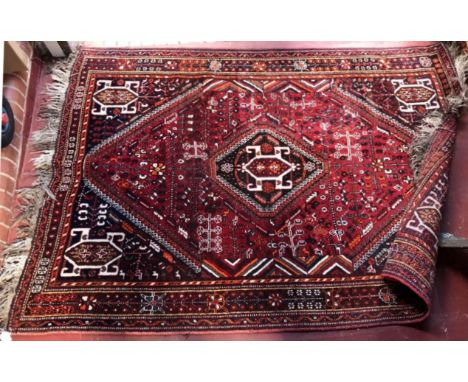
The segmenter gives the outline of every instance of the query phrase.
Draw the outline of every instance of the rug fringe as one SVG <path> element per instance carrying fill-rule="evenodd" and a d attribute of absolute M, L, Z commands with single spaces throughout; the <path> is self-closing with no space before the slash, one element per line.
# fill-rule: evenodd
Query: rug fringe
<path fill-rule="evenodd" d="M 468 54 L 464 52 L 459 43 L 455 42 L 451 42 L 446 44 L 447 49 L 452 58 L 457 75 L 454 80 L 459 82 L 461 90 L 459 94 L 452 94 L 447 97 L 447 114 L 458 117 L 462 110 L 467 105 L 468 97 L 468 86 L 467 82 L 468 74 Z M 418 128 L 417 135 L 409 149 L 410 159 L 410 164 L 417 179 L 420 167 L 432 141 L 435 131 L 443 126 L 445 120 L 444 115 L 438 110 L 427 115 L 422 121 Z"/>
<path fill-rule="evenodd" d="M 20 204 L 17 208 L 18 215 L 14 222 L 17 233 L 17 239 L 3 250 L 4 265 L 0 271 L 0 333 L 6 328 L 11 304 L 27 258 L 31 249 L 32 241 L 40 211 L 46 198 L 56 199 L 48 186 L 52 176 L 52 162 L 61 119 L 62 109 L 64 103 L 69 82 L 70 71 L 76 57 L 76 53 L 72 53 L 68 58 L 52 63 L 48 68 L 53 80 L 40 95 L 45 97 L 46 103 L 39 110 L 38 117 L 46 122 L 46 127 L 32 134 L 31 141 L 34 149 L 41 152 L 33 161 L 34 172 L 36 179 L 32 187 L 15 190 Z"/>
<path fill-rule="evenodd" d="M 8 317 L 9 309 L 15 294 L 16 288 L 30 250 L 32 241 L 31 237 L 25 237 L 13 243 L 6 248 L 3 253 L 4 261 L 0 276 L 0 333 L 6 328 Z"/>

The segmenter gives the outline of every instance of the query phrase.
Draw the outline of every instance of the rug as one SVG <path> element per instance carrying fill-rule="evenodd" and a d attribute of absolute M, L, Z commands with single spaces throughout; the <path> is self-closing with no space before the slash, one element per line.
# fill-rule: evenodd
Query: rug
<path fill-rule="evenodd" d="M 79 49 L 70 71 L 65 64 L 57 67 L 49 93 L 53 95 L 42 115 L 51 123 L 35 137 L 38 147 L 45 151 L 36 164 L 43 186 L 22 191 L 27 206 L 43 206 L 32 215 L 38 225 L 10 249 L 11 258 L 30 250 L 10 312 L 8 330 L 15 332 L 74 331 L 177 332 L 312 330 L 360 327 L 422 321 L 429 313 L 434 279 L 441 208 L 447 189 L 447 176 L 455 134 L 457 112 L 463 102 L 465 57 L 456 59 L 444 43 L 423 47 L 371 50 L 289 50 Z M 48 184 L 49 163 L 54 174 Z M 58 131 L 54 150 L 46 146 L 55 140 Z"/>

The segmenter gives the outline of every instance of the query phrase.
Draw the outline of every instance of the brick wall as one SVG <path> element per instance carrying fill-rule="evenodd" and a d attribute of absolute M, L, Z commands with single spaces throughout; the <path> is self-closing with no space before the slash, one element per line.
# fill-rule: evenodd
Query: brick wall
<path fill-rule="evenodd" d="M 24 136 L 25 130 L 24 128 L 26 115 L 28 87 L 30 70 L 3 75 L 3 94 L 9 101 L 15 116 L 15 134 L 12 142 L 8 147 L 1 149 L 0 156 L 0 251 L 6 246 L 10 226 L 12 222 L 12 208 L 14 193 L 16 186 L 16 182 L 22 158 L 24 145 L 26 141 Z M 30 67 L 33 51 L 31 45 L 23 42 L 20 45 L 29 58 L 29 67 Z"/>

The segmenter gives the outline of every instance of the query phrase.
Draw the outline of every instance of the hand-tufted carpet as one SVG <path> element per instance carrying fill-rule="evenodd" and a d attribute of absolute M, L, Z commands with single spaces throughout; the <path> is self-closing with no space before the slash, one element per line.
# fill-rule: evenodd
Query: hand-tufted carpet
<path fill-rule="evenodd" d="M 52 178 L 44 198 L 27 262 L 10 312 L 8 328 L 14 332 L 65 331 L 194 332 L 245 330 L 318 330 L 421 321 L 429 314 L 437 253 L 438 230 L 454 136 L 457 111 L 461 104 L 463 69 L 443 43 L 425 47 L 371 50 L 229 50 L 80 49 L 69 73 L 63 67 L 58 79 L 70 78 L 63 109 L 59 85 L 50 90 L 57 93 L 44 117 L 50 118 L 51 126 L 36 139 L 43 150 L 58 127 Z M 60 126 L 54 125 L 61 109 Z"/>

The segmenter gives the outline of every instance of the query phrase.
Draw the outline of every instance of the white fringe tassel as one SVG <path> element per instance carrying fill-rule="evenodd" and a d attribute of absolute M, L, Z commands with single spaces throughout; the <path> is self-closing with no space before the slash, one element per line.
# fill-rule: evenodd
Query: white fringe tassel
<path fill-rule="evenodd" d="M 33 187 L 15 190 L 21 204 L 18 208 L 18 216 L 14 223 L 17 230 L 17 239 L 3 251 L 4 264 L 0 271 L 0 333 L 6 328 L 11 304 L 23 269 L 31 249 L 31 244 L 40 210 L 46 198 L 56 199 L 48 187 L 52 174 L 52 161 L 61 118 L 62 107 L 64 102 L 69 81 L 70 71 L 77 54 L 72 54 L 66 59 L 54 62 L 49 68 L 52 78 L 52 82 L 41 95 L 46 97 L 47 103 L 39 110 L 39 117 L 46 122 L 46 127 L 32 134 L 31 141 L 35 149 L 42 152 L 34 161 L 34 167 L 36 178 Z"/>
<path fill-rule="evenodd" d="M 444 116 L 441 112 L 436 111 L 427 115 L 422 121 L 418 129 L 418 135 L 410 147 L 410 163 L 416 178 L 418 177 L 420 167 L 423 162 L 425 155 L 431 144 L 435 131 L 443 126 Z M 467 105 L 468 97 L 468 87 L 467 83 L 468 71 L 468 55 L 462 52 L 461 47 L 456 43 L 447 44 L 448 51 L 452 57 L 457 74 L 457 79 L 462 91 L 458 94 L 453 94 L 447 97 L 448 108 L 447 113 L 452 114 L 458 117 L 463 108 Z"/>

